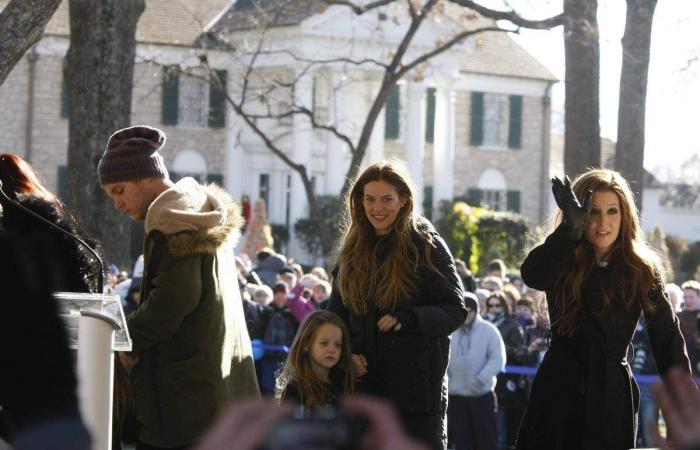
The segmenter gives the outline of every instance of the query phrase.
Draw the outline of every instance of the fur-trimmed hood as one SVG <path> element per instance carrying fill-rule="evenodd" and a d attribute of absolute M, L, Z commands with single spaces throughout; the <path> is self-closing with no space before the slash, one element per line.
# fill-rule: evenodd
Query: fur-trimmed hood
<path fill-rule="evenodd" d="M 203 186 L 199 184 L 192 178 L 186 177 L 158 196 L 149 207 L 145 221 L 145 230 L 147 234 L 157 230 L 166 235 L 170 250 L 177 255 L 184 255 L 196 253 L 212 253 L 225 244 L 233 246 L 240 235 L 239 229 L 244 225 L 240 207 L 225 190 L 214 184 Z"/>

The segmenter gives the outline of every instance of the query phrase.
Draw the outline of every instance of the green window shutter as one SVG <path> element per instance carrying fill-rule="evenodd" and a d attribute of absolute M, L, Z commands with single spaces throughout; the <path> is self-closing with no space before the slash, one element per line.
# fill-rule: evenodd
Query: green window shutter
<path fill-rule="evenodd" d="M 391 90 L 386 104 L 385 121 L 385 139 L 399 139 L 400 121 L 400 93 L 399 86 L 395 85 Z"/>
<path fill-rule="evenodd" d="M 68 84 L 67 79 L 64 74 L 62 78 L 61 99 L 61 118 L 69 118 L 69 107 Z"/>
<path fill-rule="evenodd" d="M 220 186 L 224 187 L 224 178 L 223 174 L 208 174 L 207 177 L 207 184 L 211 183 L 215 183 Z"/>
<path fill-rule="evenodd" d="M 427 88 L 426 107 L 427 107 L 426 116 L 425 141 L 428 143 L 434 143 L 434 131 L 435 109 L 435 88 Z"/>
<path fill-rule="evenodd" d="M 162 124 L 167 125 L 177 125 L 178 121 L 178 99 L 179 77 L 179 73 L 175 67 L 163 67 L 162 90 L 162 101 L 161 108 Z"/>
<path fill-rule="evenodd" d="M 470 131 L 470 145 L 475 146 L 480 146 L 483 142 L 483 126 L 484 104 L 484 94 L 481 92 L 472 92 L 471 97 L 471 113 L 470 120 L 471 124 Z"/>
<path fill-rule="evenodd" d="M 226 104 L 225 91 L 227 75 L 227 70 L 215 70 L 216 74 L 221 82 L 222 89 L 213 79 L 210 83 L 209 98 L 209 111 L 208 124 L 210 128 L 223 128 L 225 125 L 225 116 Z"/>
<path fill-rule="evenodd" d="M 467 199 L 468 203 L 472 206 L 477 206 L 477 207 L 481 205 L 483 194 L 482 190 L 474 188 L 469 188 L 467 192 Z"/>
<path fill-rule="evenodd" d="M 507 193 L 507 198 L 506 200 L 507 204 L 506 209 L 513 212 L 520 213 L 520 191 L 510 190 Z"/>
<path fill-rule="evenodd" d="M 522 112 L 522 96 L 514 95 L 510 95 L 509 123 L 508 146 L 512 149 L 520 149 L 521 147 Z"/>
<path fill-rule="evenodd" d="M 67 166 L 62 165 L 58 167 L 58 173 L 57 175 L 58 183 L 57 189 L 59 198 L 65 202 L 67 198 Z"/>

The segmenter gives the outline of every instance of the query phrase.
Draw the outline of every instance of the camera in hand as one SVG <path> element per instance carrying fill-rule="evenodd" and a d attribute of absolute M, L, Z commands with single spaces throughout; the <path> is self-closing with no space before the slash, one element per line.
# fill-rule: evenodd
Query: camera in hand
<path fill-rule="evenodd" d="M 274 425 L 258 450 L 301 450 L 351 450 L 360 448 L 361 437 L 366 425 L 365 419 L 355 414 L 349 414 L 332 407 L 324 407 L 310 408 L 298 406 L 291 417 Z"/>

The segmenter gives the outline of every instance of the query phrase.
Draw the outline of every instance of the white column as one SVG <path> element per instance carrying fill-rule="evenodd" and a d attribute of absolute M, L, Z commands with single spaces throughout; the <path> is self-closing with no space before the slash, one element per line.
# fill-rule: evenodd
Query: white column
<path fill-rule="evenodd" d="M 327 149 L 326 153 L 325 164 L 326 171 L 325 178 L 325 193 L 329 195 L 339 195 L 347 173 L 348 168 L 349 152 L 346 143 L 331 133 L 325 133 L 326 137 L 326 145 Z M 346 112 L 345 97 L 347 90 L 342 73 L 333 73 L 331 78 L 329 116 L 333 124 L 339 132 L 352 137 L 350 131 L 349 122 L 350 118 Z"/>
<path fill-rule="evenodd" d="M 448 78 L 437 79 L 436 94 L 434 147 L 433 152 L 433 219 L 437 219 L 438 208 L 442 200 L 453 200 L 455 143 L 455 100 L 453 88 L 454 79 Z"/>
<path fill-rule="evenodd" d="M 407 85 L 407 105 L 406 114 L 405 157 L 408 169 L 416 187 L 415 197 L 414 202 L 416 211 L 422 212 L 423 195 L 423 171 L 425 124 L 425 85 L 419 82 L 409 81 Z"/>
<path fill-rule="evenodd" d="M 296 164 L 304 164 L 308 178 L 311 179 L 312 163 L 312 130 L 309 117 L 303 114 L 294 114 L 293 119 L 293 144 L 292 159 Z M 292 174 L 290 201 L 290 256 L 298 259 L 306 253 L 300 245 L 293 231 L 295 223 L 301 218 L 308 217 L 308 204 L 302 179 L 295 170 Z M 298 73 L 294 89 L 294 106 L 304 106 L 311 110 L 313 97 L 313 74 L 307 71 L 304 75 Z"/>
<path fill-rule="evenodd" d="M 239 201 L 244 193 L 243 188 L 244 185 L 251 185 L 251 180 L 243 180 L 244 174 L 244 153 L 243 148 L 239 140 L 241 129 L 240 124 L 241 120 L 227 100 L 226 105 L 226 130 L 225 149 L 226 153 L 225 170 L 225 184 L 226 188 L 232 195 L 235 200 Z M 227 92 L 235 99 L 235 92 L 234 76 L 229 76 L 227 83 Z M 229 73 L 235 73 L 229 69 Z M 247 194 L 252 194 L 248 191 Z"/>
<path fill-rule="evenodd" d="M 385 141 L 385 109 L 382 109 L 375 122 L 365 156 L 363 162 L 362 167 L 365 167 L 372 163 L 385 158 L 385 151 L 384 147 Z M 370 102 L 367 106 L 367 112 L 368 112 L 378 93 L 381 81 L 372 81 L 367 83 L 369 91 L 368 97 Z M 366 113 L 362 118 L 366 118 Z"/>

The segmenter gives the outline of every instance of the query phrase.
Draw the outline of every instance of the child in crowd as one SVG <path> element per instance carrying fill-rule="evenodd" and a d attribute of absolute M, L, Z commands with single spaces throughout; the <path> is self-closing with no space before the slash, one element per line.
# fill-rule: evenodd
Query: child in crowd
<path fill-rule="evenodd" d="M 348 330 L 340 317 L 330 311 L 318 310 L 310 314 L 304 321 L 295 337 L 288 357 L 278 377 L 275 397 L 279 400 L 287 400 L 308 407 L 335 405 L 339 395 L 353 393 L 353 380 L 351 370 L 351 353 Z"/>

